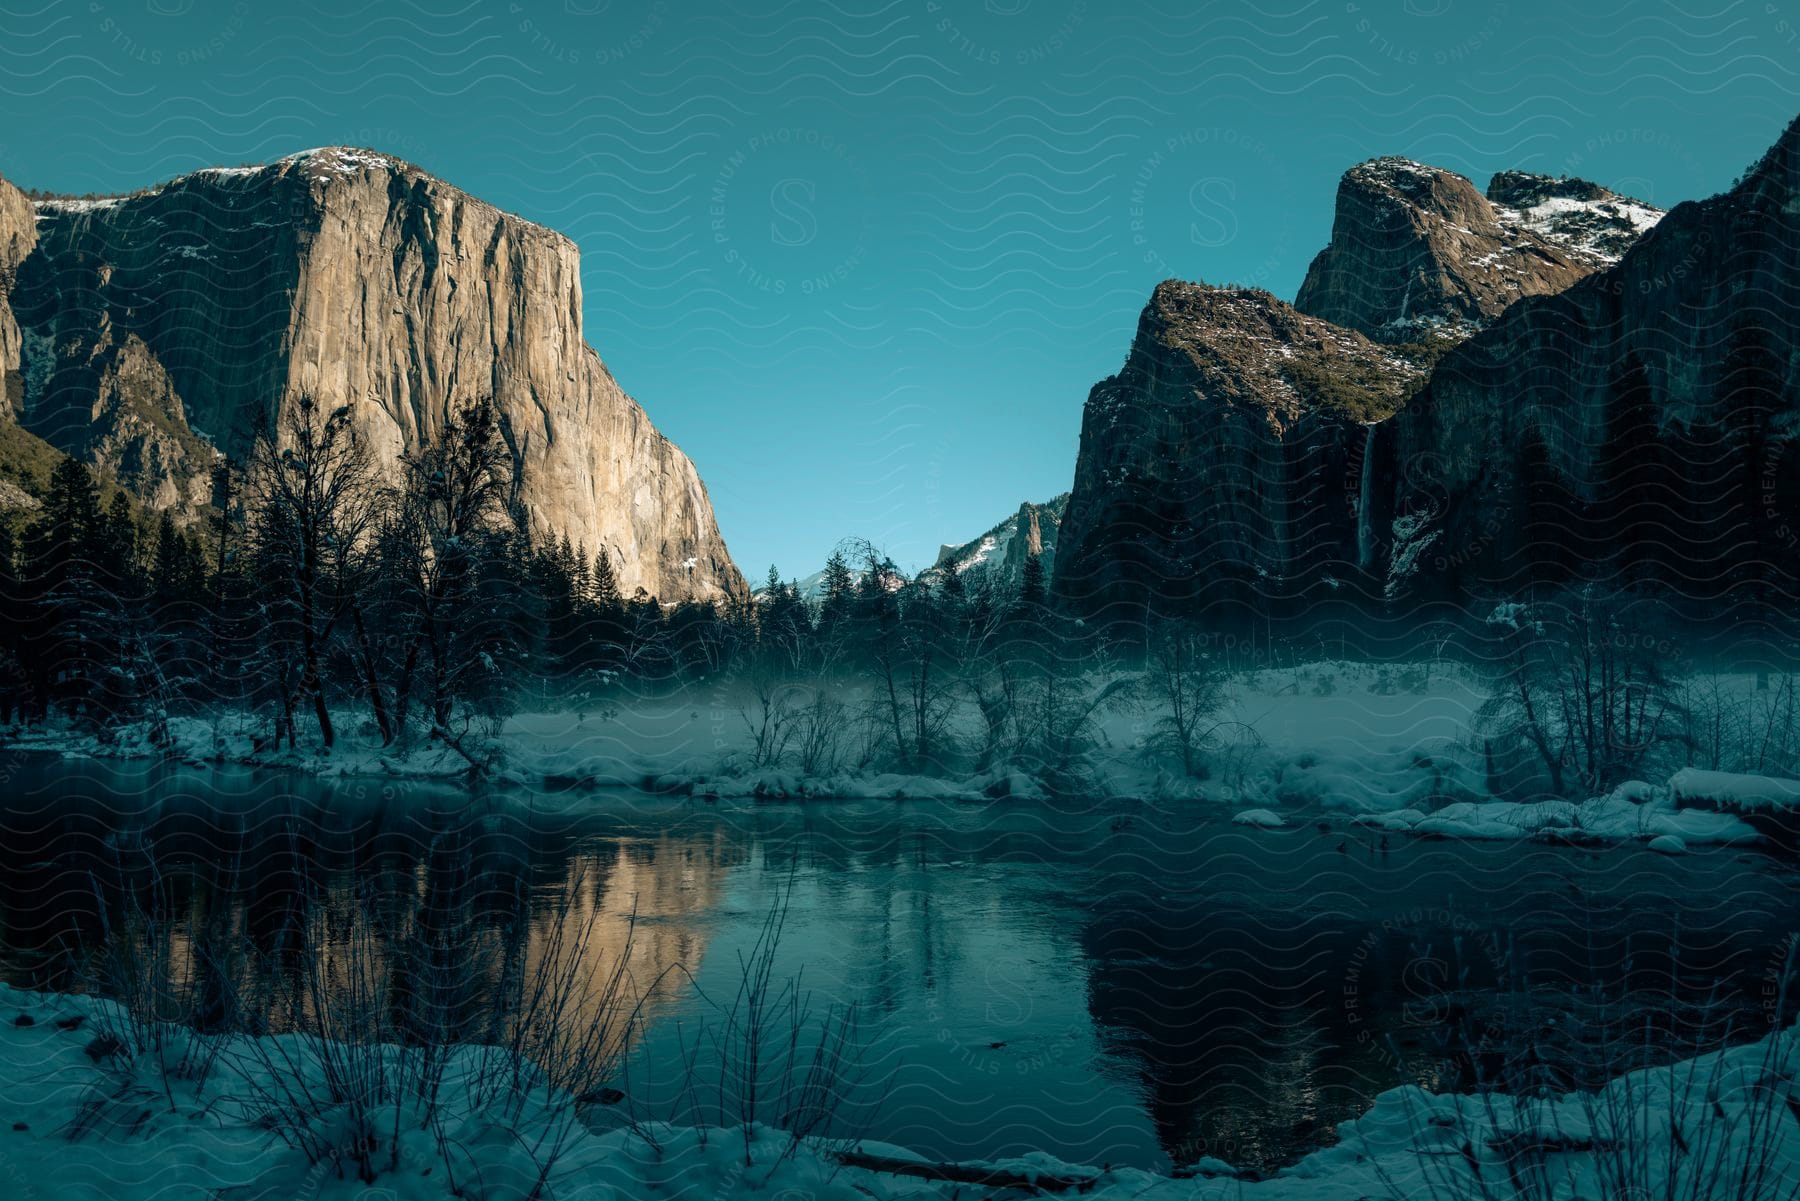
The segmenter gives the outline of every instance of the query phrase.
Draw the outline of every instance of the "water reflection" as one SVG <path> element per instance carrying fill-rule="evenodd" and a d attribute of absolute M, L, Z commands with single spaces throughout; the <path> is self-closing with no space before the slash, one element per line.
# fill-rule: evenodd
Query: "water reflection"
<path fill-rule="evenodd" d="M 613 995 L 616 968 L 647 1004 L 619 1083 L 634 1105 L 679 1114 L 678 1062 L 731 996 L 772 904 L 791 907 L 773 972 L 802 981 L 818 1008 L 855 999 L 869 1031 L 862 1110 L 879 1105 L 879 1136 L 948 1159 L 1051 1150 L 1070 1159 L 1164 1167 L 1209 1155 L 1270 1168 L 1324 1142 L 1375 1093 L 1405 1080 L 1446 1088 L 1501 1071 L 1554 1067 L 1562 1086 L 1621 1063 L 1620 1029 L 1652 1023 L 1663 1045 L 1731 1015 L 1746 1038 L 1774 1019 L 1765 996 L 1800 908 L 1796 881 L 1762 856 L 1720 851 L 1671 860 L 1638 851 L 1406 842 L 1386 848 L 1338 831 L 1248 832 L 1207 813 L 868 804 L 729 807 L 618 797 L 502 794 L 31 758 L 15 762 L 0 819 L 0 971 L 10 983 L 69 988 L 92 979 L 102 946 L 129 946 L 114 983 L 150 975 L 184 982 L 199 1021 L 223 1024 L 250 1008 L 277 1029 L 310 1015 L 321 963 L 341 985 L 359 955 L 377 964 L 396 1031 L 421 1021 L 492 1040 L 506 1022 L 493 999 L 567 959 L 591 1012 Z"/>

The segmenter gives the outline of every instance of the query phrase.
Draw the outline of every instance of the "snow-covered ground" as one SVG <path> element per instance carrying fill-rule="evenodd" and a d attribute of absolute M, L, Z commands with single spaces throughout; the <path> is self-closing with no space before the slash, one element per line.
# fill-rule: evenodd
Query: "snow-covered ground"
<path fill-rule="evenodd" d="M 1662 851 L 1755 840 L 1759 835 L 1737 815 L 1753 805 L 1800 794 L 1800 784 L 1682 769 L 1671 781 L 1669 764 L 1652 781 L 1633 781 L 1589 801 L 1516 804 L 1490 796 L 1478 742 L 1471 732 L 1487 693 L 1483 678 L 1452 663 L 1372 664 L 1328 660 L 1234 675 L 1204 757 L 1205 778 L 1189 778 L 1154 739 L 1163 711 L 1152 702 L 1116 706 L 1096 716 L 1092 748 L 1078 758 L 1083 795 L 1216 809 L 1271 829 L 1319 820 L 1366 825 L 1396 836 L 1656 842 Z M 238 714 L 176 718 L 171 724 L 177 758 L 286 767 L 321 775 L 451 779 L 468 774 L 473 755 L 497 778 L 524 787 L 636 789 L 709 798 L 990 800 L 1047 798 L 1047 782 L 1014 767 L 924 773 L 852 767 L 854 734 L 846 730 L 841 761 L 828 769 L 805 773 L 792 750 L 775 766 L 753 766 L 752 707 L 740 682 L 701 683 L 667 696 L 612 699 L 580 711 L 523 712 L 508 719 L 497 738 L 471 731 L 459 751 L 425 738 L 402 749 L 380 747 L 369 724 L 344 713 L 338 745 L 328 755 L 302 741 L 299 751 L 257 751 L 253 737 L 267 727 Z M 5 736 L 12 747 L 101 756 L 148 756 L 160 753 L 141 724 L 102 738 L 53 727 L 14 729 Z M 976 718 L 966 705 L 949 724 L 948 739 L 974 745 Z M 1698 803 L 1693 794 L 1704 786 L 1736 790 L 1719 803 Z M 848 685 L 838 695 L 852 714 L 868 695 Z M 1756 680 L 1745 675 L 1711 683 L 1748 694 Z"/>
<path fill-rule="evenodd" d="M 635 1127 L 622 1120 L 619 1106 L 529 1084 L 524 1096 L 492 1085 L 513 1061 L 497 1048 L 459 1047 L 430 1094 L 439 1106 L 431 1119 L 417 1097 L 366 1107 L 326 1093 L 326 1061 L 379 1063 L 391 1082 L 407 1078 L 399 1048 L 377 1048 L 374 1059 L 298 1035 L 205 1037 L 170 1028 L 135 1027 L 111 1000 L 0 989 L 0 1180 L 8 1196 L 148 1201 L 152 1198 L 526 1198 L 592 1199 L 803 1197 L 826 1201 L 995 1195 L 997 1185 L 972 1187 L 844 1163 L 925 1162 L 903 1149 L 865 1141 L 797 1142 L 781 1131 L 674 1128 L 640 1116 Z M 1351 1201 L 1356 1198 L 1685 1197 L 1713 1199 L 1790 1196 L 1800 1176 L 1800 1096 L 1794 1079 L 1800 1042 L 1790 1029 L 1738 1047 L 1620 1077 L 1598 1093 L 1436 1096 L 1411 1085 L 1381 1094 L 1364 1115 L 1339 1126 L 1335 1142 L 1266 1180 L 1237 1179 L 1229 1164 L 1203 1160 L 1191 1178 L 1064 1164 L 1045 1154 L 965 1168 L 991 1172 L 1103 1201 Z"/>

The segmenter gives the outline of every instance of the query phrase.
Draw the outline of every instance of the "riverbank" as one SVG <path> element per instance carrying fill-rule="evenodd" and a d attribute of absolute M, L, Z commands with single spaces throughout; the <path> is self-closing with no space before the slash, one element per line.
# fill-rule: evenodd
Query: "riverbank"
<path fill-rule="evenodd" d="M 935 772 L 904 771 L 855 750 L 856 720 L 846 717 L 829 752 L 811 762 L 791 744 L 773 754 L 759 745 L 761 714 L 729 688 L 702 685 L 660 696 L 618 698 L 586 708 L 517 713 L 493 729 L 461 730 L 452 741 L 420 732 L 396 745 L 382 746 L 371 723 L 344 719 L 329 752 L 304 734 L 295 747 L 271 748 L 266 719 L 231 710 L 168 718 L 162 742 L 142 720 L 100 734 L 57 724 L 4 730 L 8 748 L 104 758 L 170 758 L 194 764 L 225 763 L 296 771 L 314 776 L 457 782 L 475 776 L 534 791 L 620 790 L 711 800 L 923 800 L 965 802 L 1074 796 L 1106 802 L 1212 806 L 1268 829 L 1323 820 L 1402 837 L 1645 843 L 1661 851 L 1758 841 L 1758 831 L 1735 815 L 1686 809 L 1670 785 L 1636 780 L 1590 800 L 1514 803 L 1489 793 L 1490 771 L 1473 731 L 1486 696 L 1483 678 L 1454 664 L 1384 665 L 1325 661 L 1233 676 L 1196 772 L 1184 773 L 1158 737 L 1166 714 L 1154 703 L 1123 704 L 1095 713 L 1078 748 L 1053 771 L 1014 766 L 974 770 L 976 728 L 947 721 L 942 742 L 962 749 Z M 1722 685 L 1747 691 L 1755 682 L 1748 677 Z"/>
<path fill-rule="evenodd" d="M 0 1175 L 10 1195 L 131 1201 L 210 1195 L 228 1198 L 384 1196 L 398 1198 L 590 1198 L 706 1196 L 719 1201 L 790 1194 L 831 1201 L 964 1196 L 968 1185 L 930 1179 L 943 1168 L 897 1147 L 859 1139 L 796 1139 L 779 1129 L 679 1129 L 626 1111 L 611 1093 L 578 1098 L 550 1087 L 527 1065 L 518 1093 L 487 1087 L 508 1056 L 497 1048 L 455 1047 L 426 1096 L 332 1096 L 327 1088 L 348 1061 L 371 1065 L 389 1087 L 409 1078 L 400 1047 L 356 1048 L 306 1036 L 205 1036 L 136 1022 L 111 1000 L 0 988 Z M 1336 1142 L 1268 1179 L 1246 1179 L 1221 1160 L 1202 1159 L 1181 1179 L 1139 1170 L 1065 1164 L 1046 1154 L 960 1166 L 1031 1191 L 1065 1190 L 1102 1201 L 1197 1201 L 1236 1196 L 1254 1201 L 1351 1201 L 1356 1198 L 1599 1196 L 1701 1196 L 1717 1201 L 1790 1195 L 1800 1177 L 1799 1040 L 1790 1029 L 1737 1047 L 1622 1075 L 1596 1093 L 1437 1096 L 1410 1085 L 1382 1093 L 1363 1116 L 1338 1126 Z"/>

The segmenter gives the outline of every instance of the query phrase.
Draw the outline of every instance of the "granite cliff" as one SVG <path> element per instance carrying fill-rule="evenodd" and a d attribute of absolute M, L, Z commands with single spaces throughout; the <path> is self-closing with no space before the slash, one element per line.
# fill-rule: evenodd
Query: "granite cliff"
<path fill-rule="evenodd" d="M 0 399 L 7 412 L 17 414 L 23 402 L 24 382 L 21 365 L 22 333 L 12 310 L 10 298 L 19 268 L 36 244 L 35 216 L 31 204 L 17 188 L 0 177 Z"/>
<path fill-rule="evenodd" d="M 1388 587 L 1395 596 L 1413 589 L 1457 595 L 1504 592 L 1528 583 L 1607 571 L 1656 580 L 1696 597 L 1717 598 L 1737 588 L 1790 590 L 1800 573 L 1794 531 L 1800 530 L 1800 167 L 1800 119 L 1734 188 L 1708 200 L 1680 204 L 1606 271 L 1589 276 L 1557 295 L 1523 300 L 1442 360 L 1415 402 L 1393 424 L 1393 522 Z"/>
<path fill-rule="evenodd" d="M 1094 387 L 1085 404 L 1074 485 L 1060 531 L 1052 591 L 1078 611 L 1130 619 L 1146 611 L 1193 612 L 1218 604 L 1267 605 L 1368 565 L 1373 549 L 1362 521 L 1364 465 L 1372 425 L 1396 412 L 1422 373 L 1410 360 L 1354 331 L 1303 314 L 1265 292 L 1166 280 L 1144 308 L 1124 369 Z"/>
<path fill-rule="evenodd" d="M 1005 596 L 1019 590 L 1028 557 L 1038 556 L 1048 581 L 1053 573 L 1061 524 L 1070 498 L 1066 492 L 1045 503 L 1023 502 L 1018 510 L 979 536 L 964 543 L 943 545 L 933 565 L 920 575 L 928 579 L 940 579 L 947 570 L 954 568 L 970 586 L 986 586 Z"/>
<path fill-rule="evenodd" d="M 1301 311 L 1388 341 L 1405 341 L 1434 326 L 1457 331 L 1487 323 L 1520 297 L 1555 294 L 1610 264 L 1661 217 L 1661 211 L 1588 182 L 1510 171 L 1495 175 L 1485 196 L 1464 176 L 1402 158 L 1387 157 L 1359 164 L 1345 173 L 1338 188 L 1331 242 L 1312 262 L 1294 304 Z"/>
<path fill-rule="evenodd" d="M 535 533 L 609 550 L 627 594 L 639 588 L 667 600 L 719 597 L 745 588 L 720 536 L 705 488 L 692 464 L 623 391 L 583 337 L 578 252 L 569 239 L 488 205 L 400 160 L 368 151 L 329 147 L 257 167 L 204 170 L 123 198 L 37 201 L 35 249 L 19 265 L 10 303 L 22 329 L 22 383 L 12 408 L 24 426 L 113 474 L 152 504 L 190 510 L 207 503 L 206 480 L 217 452 L 240 456 L 255 428 L 305 392 L 350 407 L 356 426 L 387 463 L 434 434 L 453 408 L 491 395 L 513 458 L 515 497 Z M 0 195 L 0 256 L 5 256 L 6 203 Z M 5 323 L 0 320 L 0 364 L 5 364 Z"/>
<path fill-rule="evenodd" d="M 1393 428 L 1440 358 L 1527 298 L 1555 295 L 1605 271 L 1663 217 L 1661 211 L 1587 182 L 1514 171 L 1496 175 L 1486 196 L 1461 175 L 1404 159 L 1384 158 L 1353 166 L 1340 181 L 1331 244 L 1315 258 L 1293 306 L 1262 291 L 1168 281 L 1159 286 L 1141 318 L 1123 371 L 1093 388 L 1084 410 L 1074 487 L 1062 528 L 1052 591 L 1078 612 L 1132 618 L 1150 609 L 1190 613 L 1235 604 L 1247 615 L 1293 614 L 1330 599 L 1367 606 L 1379 603 L 1393 535 L 1397 463 Z"/>

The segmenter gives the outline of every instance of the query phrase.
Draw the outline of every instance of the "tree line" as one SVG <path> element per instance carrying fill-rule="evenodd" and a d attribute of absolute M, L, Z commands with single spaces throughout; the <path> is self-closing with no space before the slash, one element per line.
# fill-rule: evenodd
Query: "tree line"
<path fill-rule="evenodd" d="M 56 716 L 103 732 L 127 721 L 149 720 L 153 738 L 167 738 L 169 718 L 223 704 L 262 715 L 264 744 L 291 746 L 308 731 L 330 749 L 346 712 L 367 720 L 383 745 L 422 732 L 457 745 L 475 722 L 499 720 L 522 700 L 567 702 L 625 669 L 651 674 L 678 670 L 695 652 L 696 628 L 729 619 L 708 606 L 663 606 L 647 596 L 623 597 L 608 554 L 533 539 L 510 499 L 513 466 L 491 403 L 475 403 L 453 415 L 427 444 L 402 456 L 397 474 L 383 471 L 343 406 L 332 410 L 302 395 L 274 428 L 259 431 L 244 462 L 215 471 L 215 517 L 207 530 L 179 529 L 166 514 L 142 518 L 122 492 L 103 505 L 94 473 L 73 459 L 56 465 L 40 507 L 20 528 L 0 527 L 0 597 L 5 633 L 0 649 L 0 720 L 40 723 Z"/>
<path fill-rule="evenodd" d="M 1121 644 L 1047 603 L 1042 561 L 1028 557 L 1017 586 L 935 570 L 910 578 L 870 543 L 848 543 L 832 555 L 812 598 L 772 567 L 759 593 L 666 605 L 640 591 L 627 598 L 608 552 L 535 537 L 512 499 L 514 465 L 491 403 L 469 404 L 391 470 L 378 463 L 347 410 L 300 397 L 237 465 L 219 467 L 211 526 L 182 530 L 165 514 L 147 514 L 73 459 L 57 463 L 39 508 L 18 526 L 0 523 L 0 723 L 66 722 L 106 737 L 133 723 L 173 750 L 175 720 L 221 712 L 246 713 L 259 749 L 337 745 L 347 722 L 384 747 L 438 740 L 485 768 L 501 723 L 520 708 L 580 710 L 703 681 L 743 725 L 743 769 L 826 777 L 840 769 L 1025 774 L 1054 787 L 1081 788 L 1082 756 L 1102 738 L 1101 718 L 1123 708 L 1146 713 L 1142 734 L 1183 776 L 1204 777 L 1219 746 L 1255 736 L 1221 717 L 1230 669 L 1258 666 L 1258 650 L 1227 664 L 1233 643 L 1188 624 L 1155 622 Z M 1738 743 L 1760 747 L 1754 770 L 1800 769 L 1800 719 L 1788 677 L 1746 701 L 1695 692 L 1663 599 L 1653 592 L 1591 583 L 1496 608 L 1472 657 L 1489 668 L 1494 689 L 1476 722 L 1494 794 L 1592 795 L 1647 769 L 1652 757 L 1733 766 Z"/>
<path fill-rule="evenodd" d="M 276 425 L 258 431 L 243 462 L 216 470 L 214 516 L 206 528 L 181 529 L 165 514 L 145 514 L 121 491 L 106 501 L 94 472 L 71 458 L 57 463 L 39 508 L 19 525 L 0 525 L 0 722 L 66 721 L 104 735 L 128 723 L 146 723 L 151 740 L 172 746 L 171 720 L 226 708 L 254 715 L 259 747 L 295 747 L 303 738 L 329 750 L 353 720 L 384 746 L 429 737 L 477 756 L 468 734 L 492 732 L 519 707 L 585 707 L 625 689 L 649 689 L 724 675 L 734 687 L 782 678 L 872 672 L 897 756 L 919 764 L 933 759 L 943 720 L 943 686 L 977 655 L 1042 660 L 1050 623 L 1041 564 L 1032 558 L 1017 593 L 970 590 L 956 573 L 912 581 L 870 545 L 852 545 L 831 556 L 818 600 L 804 598 L 774 571 L 760 595 L 666 605 L 642 592 L 625 597 L 609 553 L 533 536 L 512 499 L 513 463 L 491 402 L 468 404 L 391 470 L 382 467 L 344 408 L 299 396 Z"/>

